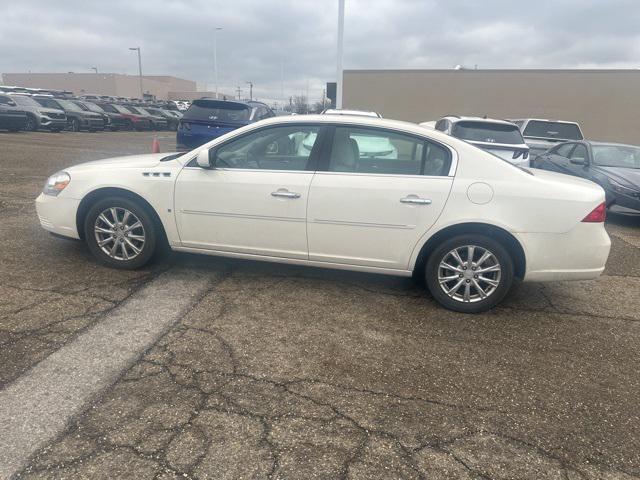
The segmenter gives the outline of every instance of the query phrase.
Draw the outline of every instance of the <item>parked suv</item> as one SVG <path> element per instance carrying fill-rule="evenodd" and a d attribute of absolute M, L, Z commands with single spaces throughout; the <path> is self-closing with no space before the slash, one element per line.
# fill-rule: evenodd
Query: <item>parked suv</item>
<path fill-rule="evenodd" d="M 529 149 L 517 125 L 509 121 L 480 117 L 464 117 L 451 115 L 442 118 L 436 122 L 434 128 L 429 121 L 420 125 L 438 130 L 457 138 L 464 140 L 505 160 L 515 165 L 525 167 L 529 167 Z"/>
<path fill-rule="evenodd" d="M 218 100 L 210 98 L 202 98 L 193 102 L 180 121 L 177 133 L 177 149 L 182 150 L 189 150 L 197 147 L 231 131 L 257 121 L 275 116 L 274 112 L 264 103 L 252 101 L 247 102 Z"/>
<path fill-rule="evenodd" d="M 107 112 L 117 113 L 122 115 L 125 118 L 126 124 L 125 128 L 129 130 L 137 130 L 135 131 L 150 130 L 152 127 L 149 119 L 140 115 L 134 113 L 122 105 L 110 103 L 101 103 L 98 105 Z"/>
<path fill-rule="evenodd" d="M 66 128 L 67 124 L 67 118 L 65 113 L 62 109 L 57 109 L 44 107 L 39 103 L 29 96 L 22 94 L 10 94 L 13 101 L 18 105 L 20 109 L 25 111 L 27 115 L 27 121 L 25 126 L 25 130 L 30 131 L 34 131 L 44 129 L 54 132 L 58 132 Z"/>
<path fill-rule="evenodd" d="M 514 119 L 513 122 L 519 127 L 526 142 L 529 145 L 532 157 L 545 152 L 557 144 L 566 141 L 579 141 L 584 139 L 579 123 L 568 121 L 541 119 Z"/>
<path fill-rule="evenodd" d="M 178 127 L 180 116 L 174 115 L 173 112 L 160 108 L 150 107 L 145 107 L 146 111 L 153 115 L 164 118 L 166 120 L 168 129 L 171 130 L 176 131 Z"/>
<path fill-rule="evenodd" d="M 82 130 L 93 131 L 104 129 L 104 122 L 101 115 L 93 112 L 85 111 L 70 100 L 62 99 L 57 99 L 47 96 L 34 96 L 33 98 L 44 107 L 63 110 L 67 117 L 67 123 L 70 129 L 77 132 Z"/>
<path fill-rule="evenodd" d="M 15 101 L 9 95 L 0 95 L 0 129 L 4 129 L 16 132 L 24 128 L 27 121 L 27 114 L 17 106 Z"/>
<path fill-rule="evenodd" d="M 127 128 L 128 123 L 124 116 L 118 113 L 110 112 L 105 111 L 102 107 L 97 104 L 87 100 L 75 100 L 74 102 L 85 111 L 90 111 L 98 114 L 102 116 L 105 125 L 105 129 L 116 131 Z"/>

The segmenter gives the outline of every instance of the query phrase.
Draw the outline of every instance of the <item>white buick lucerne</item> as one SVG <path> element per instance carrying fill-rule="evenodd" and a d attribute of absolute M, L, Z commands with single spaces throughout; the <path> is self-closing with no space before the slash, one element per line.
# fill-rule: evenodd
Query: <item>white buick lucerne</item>
<path fill-rule="evenodd" d="M 310 116 L 274 117 L 234 131 L 188 153 L 139 155 L 89 162 L 68 168 L 50 177 L 35 204 L 43 228 L 64 236 L 83 239 L 99 261 L 111 267 L 133 269 L 148 263 L 161 243 L 167 243 L 173 250 L 269 261 L 424 278 L 434 298 L 447 308 L 467 313 L 487 310 L 502 300 L 516 278 L 529 281 L 594 279 L 603 271 L 611 244 L 604 227 L 604 190 L 588 181 L 544 171 L 522 169 L 456 138 L 409 123 L 357 116 Z M 362 148 L 381 144 L 390 148 Z"/>

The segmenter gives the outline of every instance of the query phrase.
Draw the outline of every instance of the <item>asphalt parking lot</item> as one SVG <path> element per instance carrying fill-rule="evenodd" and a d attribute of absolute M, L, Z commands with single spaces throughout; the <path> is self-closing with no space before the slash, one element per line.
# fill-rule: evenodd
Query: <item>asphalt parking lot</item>
<path fill-rule="evenodd" d="M 124 272 L 98 266 L 82 243 L 53 238 L 39 227 L 33 202 L 47 176 L 72 163 L 151 150 L 152 133 L 0 134 L 0 404 L 54 358 L 57 370 L 100 361 L 99 328 L 119 318 L 123 325 L 143 325 L 151 340 L 100 385 L 86 386 L 89 402 L 49 432 L 51 438 L 24 463 L 5 470 L 23 479 L 330 478 L 640 479 L 640 218 L 611 216 L 607 224 L 614 246 L 604 275 L 596 282 L 520 284 L 500 307 L 484 315 L 467 316 L 443 310 L 409 279 L 174 254 L 142 271 Z M 66 412 L 52 395 L 23 402 L 39 410 Z M 85 358 L 66 356 L 81 338 L 89 344 Z M 179 308 L 165 307 L 158 297 L 179 295 Z M 159 139 L 164 152 L 175 147 L 170 133 Z M 18 444 L 2 427 L 5 445 Z M 126 340 L 130 330 L 114 332 Z"/>

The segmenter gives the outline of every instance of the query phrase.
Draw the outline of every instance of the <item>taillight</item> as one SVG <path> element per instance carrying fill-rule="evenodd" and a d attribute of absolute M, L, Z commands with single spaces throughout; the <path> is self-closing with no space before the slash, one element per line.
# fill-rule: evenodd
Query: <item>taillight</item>
<path fill-rule="evenodd" d="M 603 223 L 606 219 L 606 206 L 605 201 L 599 205 L 586 216 L 581 222 L 596 223 Z"/>

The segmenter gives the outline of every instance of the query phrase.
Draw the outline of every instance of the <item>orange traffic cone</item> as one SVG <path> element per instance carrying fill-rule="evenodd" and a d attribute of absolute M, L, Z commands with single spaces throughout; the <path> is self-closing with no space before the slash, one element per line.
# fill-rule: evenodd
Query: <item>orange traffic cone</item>
<path fill-rule="evenodd" d="M 160 153 L 160 147 L 158 139 L 154 136 L 153 138 L 151 150 L 152 153 Z"/>

